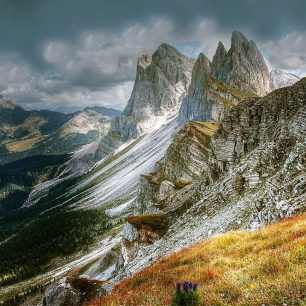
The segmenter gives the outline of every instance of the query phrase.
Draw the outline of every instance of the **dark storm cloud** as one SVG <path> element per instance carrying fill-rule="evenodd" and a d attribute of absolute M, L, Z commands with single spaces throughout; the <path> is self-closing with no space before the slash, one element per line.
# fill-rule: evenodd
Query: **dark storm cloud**
<path fill-rule="evenodd" d="M 306 6 L 305 0 L 179 0 L 62 0 L 0 0 L 0 85 L 1 91 L 23 103 L 28 107 L 40 107 L 55 108 L 62 103 L 104 103 L 110 105 L 122 106 L 128 98 L 135 74 L 135 65 L 137 57 L 144 52 L 152 52 L 162 42 L 168 42 L 177 46 L 183 51 L 193 56 L 202 51 L 212 55 L 218 40 L 224 40 L 228 45 L 230 32 L 234 29 L 239 29 L 255 40 L 263 50 L 271 65 L 278 68 L 283 68 L 303 74 L 306 67 L 305 51 L 306 45 L 306 20 L 305 16 Z"/>

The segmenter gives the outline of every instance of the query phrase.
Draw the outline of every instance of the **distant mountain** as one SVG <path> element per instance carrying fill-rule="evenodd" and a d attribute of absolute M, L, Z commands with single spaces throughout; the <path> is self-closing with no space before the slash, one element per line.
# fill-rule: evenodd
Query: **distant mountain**
<path fill-rule="evenodd" d="M 109 132 L 111 124 L 113 118 L 120 115 L 120 111 L 114 109 L 103 107 L 95 106 L 85 108 L 83 111 L 75 113 L 72 118 L 61 126 L 53 136 L 48 138 L 44 144 L 45 148 L 44 153 L 57 152 L 63 153 L 72 152 L 87 144 L 91 143 L 105 135 Z"/>
<path fill-rule="evenodd" d="M 81 106 L 61 106 L 56 109 L 57 112 L 60 112 L 66 114 L 70 114 L 82 111 L 86 108 L 83 107 Z M 120 115 L 121 113 L 121 112 L 115 109 L 102 106 L 88 106 L 90 107 L 85 107 L 88 108 L 100 108 L 104 115 L 113 116 Z"/>
<path fill-rule="evenodd" d="M 7 99 L 0 95 L 0 123 L 2 126 L 7 125 L 17 125 L 22 123 L 30 114 L 14 102 L 8 99 Z"/>
<path fill-rule="evenodd" d="M 273 85 L 275 89 L 276 89 L 293 85 L 295 83 L 300 79 L 299 77 L 293 74 L 280 70 L 272 70 L 270 74 Z"/>
<path fill-rule="evenodd" d="M 104 116 L 109 117 L 113 117 L 118 116 L 122 114 L 122 112 L 116 109 L 111 108 L 102 106 L 93 106 L 91 107 L 86 107 L 84 110 L 84 111 L 89 110 L 87 111 L 92 110 L 98 113 L 99 113 Z"/>
<path fill-rule="evenodd" d="M 34 155 L 34 148 L 43 140 L 50 135 L 56 132 L 64 124 L 70 120 L 73 116 L 72 114 L 64 114 L 47 110 L 27 111 L 22 108 L 14 102 L 6 98 L 2 97 L 0 99 L 0 146 L 1 150 L 0 157 L 0 164 L 23 156 L 22 152 L 28 152 L 32 151 Z"/>
<path fill-rule="evenodd" d="M 58 112 L 47 110 L 38 110 L 26 111 L 14 102 L 1 96 L 0 101 L 0 164 L 19 159 L 28 156 L 41 154 L 58 153 L 66 153 L 78 149 L 84 145 L 93 142 L 108 131 L 112 117 L 120 115 L 121 112 L 111 108 L 95 106 L 86 108 L 82 111 L 71 114 L 65 114 Z"/>
<path fill-rule="evenodd" d="M 83 110 L 85 108 L 81 106 L 60 106 L 55 109 L 55 111 L 60 112 L 66 114 L 70 114 L 78 112 Z"/>

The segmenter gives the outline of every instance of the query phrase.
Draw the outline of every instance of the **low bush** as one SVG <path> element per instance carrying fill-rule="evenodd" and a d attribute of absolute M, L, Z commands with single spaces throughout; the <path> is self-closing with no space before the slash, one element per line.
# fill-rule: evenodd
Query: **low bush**
<path fill-rule="evenodd" d="M 199 294 L 197 290 L 198 285 L 191 282 L 186 282 L 182 283 L 177 283 L 176 288 L 176 290 L 173 295 L 172 305 L 175 306 L 194 306 L 199 305 L 200 299 Z"/>

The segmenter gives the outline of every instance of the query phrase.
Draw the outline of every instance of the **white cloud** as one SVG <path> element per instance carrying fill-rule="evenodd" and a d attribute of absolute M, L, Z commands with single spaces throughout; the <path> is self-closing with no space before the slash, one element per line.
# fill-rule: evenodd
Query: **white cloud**
<path fill-rule="evenodd" d="M 294 31 L 279 39 L 281 40 L 275 41 L 270 40 L 262 43 L 265 54 L 269 61 L 271 66 L 278 69 L 282 69 L 296 74 L 302 77 L 306 75 L 306 52 L 305 54 L 306 46 L 306 32 L 300 32 Z"/>
<path fill-rule="evenodd" d="M 227 31 L 221 30 L 217 23 L 212 19 L 197 19 L 184 28 L 165 18 L 152 18 L 145 23 L 136 23 L 119 31 L 107 31 L 103 30 L 89 31 L 84 31 L 72 40 L 58 40 L 46 41 L 41 50 L 42 58 L 46 63 L 44 72 L 39 72 L 19 58 L 13 54 L 0 54 L 0 93 L 14 99 L 25 107 L 34 109 L 43 108 L 55 109 L 61 106 L 72 106 L 103 105 L 123 109 L 129 98 L 135 77 L 137 59 L 141 54 L 154 52 L 160 43 L 165 42 L 175 45 L 181 51 L 189 56 L 196 57 L 202 52 L 212 59 L 218 43 L 221 39 L 227 49 L 230 47 L 231 28 Z M 258 46 L 262 49 L 270 67 L 287 70 L 302 76 L 306 70 L 305 52 L 306 48 L 306 33 L 292 32 L 278 41 L 270 41 L 258 42 Z"/>
<path fill-rule="evenodd" d="M 160 42 L 164 38 L 168 40 L 173 29 L 172 23 L 166 20 L 157 18 L 153 18 L 147 25 L 137 24 L 133 25 L 119 33 L 115 32 L 96 31 L 94 32 L 82 32 L 74 42 L 52 41 L 47 42 L 43 49 L 43 57 L 49 64 L 53 64 L 58 72 L 62 74 L 69 81 L 75 84 L 90 86 L 104 86 L 116 82 L 123 82 L 132 80 L 135 74 L 137 58 L 143 53 L 152 52 Z"/>

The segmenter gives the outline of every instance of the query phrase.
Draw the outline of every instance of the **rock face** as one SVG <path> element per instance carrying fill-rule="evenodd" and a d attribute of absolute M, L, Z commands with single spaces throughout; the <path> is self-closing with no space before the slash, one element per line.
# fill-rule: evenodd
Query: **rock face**
<path fill-rule="evenodd" d="M 223 117 L 226 111 L 252 95 L 246 92 L 242 92 L 236 88 L 224 84 L 213 77 L 208 75 L 202 74 L 198 77 L 196 71 L 193 75 L 196 77 L 191 81 L 195 86 L 190 86 L 188 94 L 184 99 L 180 109 L 178 121 L 182 124 L 187 122 L 190 120 L 197 120 L 204 121 L 211 120 L 220 121 Z M 198 66 L 194 65 L 194 70 L 196 70 Z"/>
<path fill-rule="evenodd" d="M 219 43 L 217 50 L 212 62 L 212 75 L 223 83 L 237 88 L 242 91 L 250 92 L 260 96 L 262 96 L 270 92 L 273 88 L 268 68 L 263 58 L 254 41 L 248 41 L 242 33 L 238 31 L 234 31 L 231 40 L 231 47 L 227 53 L 222 43 Z"/>
<path fill-rule="evenodd" d="M 209 79 L 211 71 L 211 64 L 207 57 L 201 52 L 193 67 L 192 74 L 192 78 L 188 93 L 183 103 L 182 107 L 180 111 L 180 121 L 205 119 L 211 118 L 213 101 L 210 100 L 208 96 Z"/>
<path fill-rule="evenodd" d="M 187 92 L 191 77 L 191 70 L 193 65 L 193 61 L 180 53 L 172 46 L 165 44 L 161 44 L 152 56 L 146 55 L 142 56 L 138 61 L 136 79 L 131 97 L 124 111 L 124 115 L 128 116 L 132 116 L 139 122 L 153 115 L 162 115 L 175 112 L 180 106 L 182 96 Z"/>
<path fill-rule="evenodd" d="M 120 250 L 119 245 L 116 245 L 104 254 L 87 270 L 79 276 L 88 279 L 99 279 L 100 281 L 104 281 L 109 279 L 115 272 L 116 270 L 117 260 L 120 255 Z"/>
<path fill-rule="evenodd" d="M 74 289 L 68 284 L 67 285 L 65 281 L 62 281 L 46 291 L 43 302 L 43 306 L 53 306 L 76 305 L 76 306 L 81 304 L 82 298 L 81 292 L 78 291 Z"/>
<path fill-rule="evenodd" d="M 166 195 L 161 190 L 167 185 L 166 199 L 155 213 L 162 215 L 163 220 L 168 220 L 168 231 L 161 237 L 156 234 L 154 243 L 141 240 L 141 234 L 131 223 L 129 232 L 134 234 L 125 237 L 125 245 L 129 246 L 128 250 L 129 256 L 125 266 L 113 281 L 115 282 L 146 266 L 153 260 L 217 233 L 240 228 L 256 228 L 297 212 L 305 211 L 306 184 L 305 175 L 306 148 L 304 141 L 306 134 L 306 77 L 291 87 L 279 89 L 262 98 L 251 98 L 236 106 L 226 114 L 218 129 L 206 146 L 206 154 L 198 155 L 200 167 L 203 172 L 194 176 L 192 182 L 180 188 L 170 188 L 162 163 L 166 163 L 167 157 L 175 144 L 175 138 L 159 168 L 148 177 L 146 184 L 141 186 L 138 198 L 145 212 L 156 205 L 156 195 Z M 179 173 L 182 158 L 178 159 L 171 158 L 171 169 Z M 178 153 L 187 158 L 191 155 L 183 144 Z M 166 178 L 165 182 L 156 178 Z M 182 167 L 187 171 L 189 165 Z M 126 252 L 124 245 L 122 253 Z M 194 158 L 190 158 L 191 164 Z"/>
<path fill-rule="evenodd" d="M 223 44 L 219 42 L 216 52 L 211 63 L 203 54 L 200 54 L 193 68 L 191 84 L 189 88 L 188 93 L 184 100 L 180 110 L 179 119 L 182 123 L 190 120 L 215 120 L 220 121 L 223 117 L 226 111 L 243 100 L 250 97 L 259 95 L 260 96 L 264 95 L 272 90 L 273 86 L 267 66 L 260 52 L 253 41 L 248 41 L 239 31 L 234 31 L 232 35 L 231 49 L 227 52 Z"/>
<path fill-rule="evenodd" d="M 274 89 L 290 86 L 297 82 L 300 78 L 293 74 L 280 70 L 272 70 L 270 74 L 271 79 L 274 87 Z"/>
<path fill-rule="evenodd" d="M 173 47 L 166 44 L 161 44 L 152 56 L 148 55 L 144 55 L 138 60 L 136 77 L 132 94 L 124 111 L 122 117 L 118 117 L 114 122 L 113 128 L 121 134 L 123 139 L 136 137 L 152 128 L 160 118 L 168 117 L 177 113 L 180 107 L 183 97 L 186 95 L 191 78 L 191 72 L 194 61 L 188 58 L 179 52 Z"/>
<path fill-rule="evenodd" d="M 167 151 L 164 158 L 158 163 L 154 172 L 149 175 L 142 175 L 139 185 L 137 200 L 138 206 L 136 213 L 154 213 L 162 211 L 171 201 L 172 197 L 179 190 L 190 184 L 201 176 L 203 172 L 208 171 L 207 166 L 208 154 L 210 147 L 211 138 L 219 126 L 216 122 L 199 122 L 191 121 L 177 133 Z"/>

